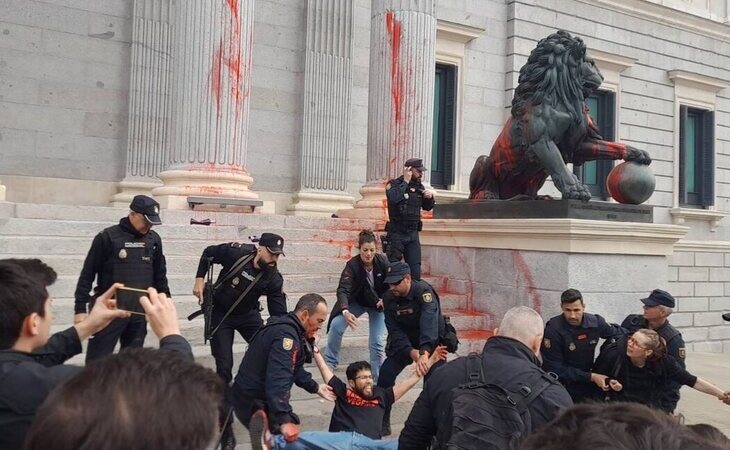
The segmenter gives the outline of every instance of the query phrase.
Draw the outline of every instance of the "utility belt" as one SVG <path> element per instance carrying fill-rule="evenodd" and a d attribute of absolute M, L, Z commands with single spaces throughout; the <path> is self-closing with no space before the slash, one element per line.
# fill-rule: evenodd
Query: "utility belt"
<path fill-rule="evenodd" d="M 386 232 L 396 232 L 405 233 L 415 231 L 421 231 L 423 224 L 421 220 L 416 221 L 392 221 L 386 222 L 385 229 Z"/>

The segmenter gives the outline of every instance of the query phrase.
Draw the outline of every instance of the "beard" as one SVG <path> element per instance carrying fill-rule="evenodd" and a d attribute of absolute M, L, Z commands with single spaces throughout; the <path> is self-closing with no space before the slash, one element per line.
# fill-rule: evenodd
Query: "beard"
<path fill-rule="evenodd" d="M 276 271 L 277 267 L 277 263 L 272 261 L 273 262 L 269 262 L 261 261 L 262 264 L 260 264 L 260 270 L 265 273 L 270 273 Z"/>

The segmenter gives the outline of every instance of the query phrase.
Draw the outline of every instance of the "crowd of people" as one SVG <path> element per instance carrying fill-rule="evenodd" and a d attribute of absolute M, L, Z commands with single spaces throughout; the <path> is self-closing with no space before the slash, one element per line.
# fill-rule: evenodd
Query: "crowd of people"
<path fill-rule="evenodd" d="M 446 360 L 458 350 L 458 334 L 442 311 L 439 293 L 420 276 L 420 210 L 433 207 L 434 193 L 421 184 L 422 161 L 408 160 L 403 175 L 386 186 L 390 218 L 385 255 L 378 252 L 376 234 L 364 229 L 358 236 L 359 253 L 344 265 L 333 307 L 318 293 L 304 294 L 288 312 L 278 260 L 284 256 L 284 237 L 264 232 L 255 244 L 226 243 L 203 249 L 192 290 L 199 299 L 212 298 L 205 335 L 216 363 L 215 372 L 195 363 L 190 344 L 181 335 L 176 308 L 169 291 L 161 239 L 150 227 L 160 224 L 159 206 L 151 197 L 135 196 L 128 216 L 95 236 L 77 285 L 74 326 L 50 336 L 53 312 L 48 287 L 55 282 L 56 272 L 38 259 L 0 259 L 0 449 L 178 449 L 235 448 L 234 420 L 247 427 L 253 449 L 580 449 L 713 449 L 730 448 L 727 438 L 710 425 L 684 426 L 674 414 L 682 384 L 730 404 L 730 393 L 686 371 L 682 335 L 668 322 L 676 303 L 670 293 L 657 289 L 643 299 L 643 315 L 629 315 L 620 326 L 586 311 L 586 302 L 578 289 L 568 289 L 561 295 L 561 314 L 546 321 L 533 309 L 519 305 L 508 310 L 481 352 Z M 334 404 L 328 431 L 300 431 L 301 421 L 291 404 L 293 385 Z M 350 362 L 342 379 L 334 374 L 341 362 L 342 339 L 347 328 L 356 328 L 363 313 L 369 317 L 369 361 Z M 388 439 L 392 406 L 423 379 L 423 386 L 397 439 Z M 232 344 L 237 331 L 249 345 L 234 376 Z M 86 367 L 63 364 L 82 351 L 82 343 L 87 340 Z M 160 341 L 159 349 L 142 348 L 148 326 Z M 138 303 L 139 311 L 121 306 L 121 291 Z M 212 265 L 222 266 L 215 283 L 204 282 Z M 266 295 L 269 319 L 264 323 L 259 298 Z M 310 362 L 318 369 L 321 383 L 306 369 Z M 324 327 L 328 343 L 320 350 L 318 342 Z"/>

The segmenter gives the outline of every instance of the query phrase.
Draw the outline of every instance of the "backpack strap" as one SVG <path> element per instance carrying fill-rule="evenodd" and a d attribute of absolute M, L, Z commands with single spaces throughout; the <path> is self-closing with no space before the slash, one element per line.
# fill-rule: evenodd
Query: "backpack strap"
<path fill-rule="evenodd" d="M 484 380 L 483 369 L 481 356 L 482 355 L 476 352 L 471 352 L 467 358 L 466 365 L 467 381 L 460 386 L 461 387 L 472 389 L 484 385 Z"/>
<path fill-rule="evenodd" d="M 549 387 L 558 383 L 557 378 L 551 373 L 542 372 L 535 380 L 528 384 L 524 385 L 519 389 L 518 393 L 522 395 L 522 398 L 516 401 L 516 407 L 519 413 L 522 414 L 528 409 L 529 405 Z M 509 396 L 512 398 L 514 394 Z"/>

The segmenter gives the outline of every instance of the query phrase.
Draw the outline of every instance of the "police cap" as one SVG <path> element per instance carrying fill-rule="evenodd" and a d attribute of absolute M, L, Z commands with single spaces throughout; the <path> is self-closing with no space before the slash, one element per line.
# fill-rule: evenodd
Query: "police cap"
<path fill-rule="evenodd" d="M 393 263 L 388 267 L 386 276 L 383 282 L 390 284 L 395 284 L 399 282 L 407 275 L 411 274 L 410 268 L 408 264 L 404 262 L 399 261 Z"/>
<path fill-rule="evenodd" d="M 270 253 L 278 255 L 280 254 L 285 256 L 283 250 L 284 241 L 282 237 L 276 234 L 272 233 L 262 233 L 259 239 L 259 246 L 264 246 Z"/>
<path fill-rule="evenodd" d="M 667 292 L 659 289 L 654 289 L 648 297 L 640 300 L 647 306 L 660 306 L 658 305 L 666 306 L 671 308 L 675 308 L 675 300 L 673 296 Z"/>
<path fill-rule="evenodd" d="M 406 167 L 411 167 L 416 169 L 422 172 L 426 170 L 427 169 L 423 166 L 423 162 L 422 159 L 415 158 L 411 158 L 406 161 L 404 165 Z"/>
<path fill-rule="evenodd" d="M 130 205 L 130 210 L 138 213 L 144 215 L 148 222 L 153 225 L 159 225 L 162 223 L 159 215 L 160 209 L 159 203 L 150 197 L 143 195 L 136 195 L 133 199 Z"/>

